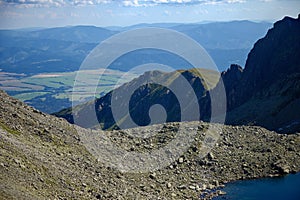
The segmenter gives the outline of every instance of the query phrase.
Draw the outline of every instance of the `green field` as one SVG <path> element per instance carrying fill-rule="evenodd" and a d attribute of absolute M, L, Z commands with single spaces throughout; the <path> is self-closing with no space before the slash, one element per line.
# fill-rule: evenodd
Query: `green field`
<path fill-rule="evenodd" d="M 14 97 L 23 101 L 27 101 L 32 99 L 33 98 L 47 94 L 47 92 L 25 92 L 27 93 L 22 93 L 15 95 L 14 96 Z"/>
<path fill-rule="evenodd" d="M 23 74 L 19 74 L 0 72 L 0 89 L 2 89 L 16 98 L 21 100 L 45 112 L 54 112 L 67 106 L 71 106 L 72 101 L 77 102 L 83 102 L 89 100 L 95 96 L 98 97 L 102 96 L 117 86 L 131 80 L 138 76 L 135 74 L 127 74 L 124 77 L 124 72 L 112 70 L 107 70 L 105 71 L 101 70 L 88 70 L 77 72 L 55 73 L 48 73 L 27 77 Z M 76 92 L 72 96 L 73 86 L 76 85 Z M 78 80 L 75 84 L 76 76 L 80 76 L 80 83 Z M 49 100 L 47 109 L 45 106 L 45 100 Z M 94 91 L 96 87 L 96 94 Z"/>

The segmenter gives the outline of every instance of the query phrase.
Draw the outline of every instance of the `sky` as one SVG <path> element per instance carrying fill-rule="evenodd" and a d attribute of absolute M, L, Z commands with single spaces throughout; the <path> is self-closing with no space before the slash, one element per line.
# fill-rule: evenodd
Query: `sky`
<path fill-rule="evenodd" d="M 77 25 L 92 25 L 101 27 L 114 26 L 126 26 L 141 23 L 165 23 L 169 22 L 184 23 L 195 23 L 211 21 L 251 20 L 254 21 L 265 21 L 274 22 L 281 19 L 285 16 L 297 17 L 300 12 L 300 0 L 0 0 L 0 29 L 8 29 L 38 27 L 55 27 Z"/>

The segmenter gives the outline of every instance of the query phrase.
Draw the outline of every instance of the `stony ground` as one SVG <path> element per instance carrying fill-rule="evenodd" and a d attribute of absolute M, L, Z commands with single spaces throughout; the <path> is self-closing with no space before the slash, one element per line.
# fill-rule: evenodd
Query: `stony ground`
<path fill-rule="evenodd" d="M 126 130 L 108 132 L 87 130 L 68 124 L 65 120 L 44 114 L 10 97 L 1 91 L 0 94 L 0 199 L 192 199 L 209 198 L 222 191 L 209 192 L 213 189 L 233 180 L 283 175 L 300 171 L 300 134 L 286 135 L 280 135 L 262 128 L 245 126 L 239 127 L 225 126 L 214 124 L 208 132 L 209 124 L 201 122 L 175 123 L 165 124 L 161 127 L 155 126 Z M 147 153 L 164 147 L 174 139 L 179 125 L 185 134 L 194 131 L 196 134 L 184 154 L 174 160 L 169 164 L 156 171 L 139 173 L 121 171 L 109 166 L 107 159 L 94 155 L 92 150 L 84 145 L 87 133 L 105 135 L 117 147 L 129 152 Z M 134 137 L 134 134 L 150 134 L 158 130 L 157 134 L 144 138 Z M 216 142 L 210 152 L 206 148 L 210 141 L 217 138 Z"/>

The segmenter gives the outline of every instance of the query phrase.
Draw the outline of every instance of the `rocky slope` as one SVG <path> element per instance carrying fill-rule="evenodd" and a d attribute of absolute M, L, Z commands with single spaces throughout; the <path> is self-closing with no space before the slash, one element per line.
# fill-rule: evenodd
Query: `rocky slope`
<path fill-rule="evenodd" d="M 259 127 L 244 126 L 238 127 L 213 124 L 210 132 L 206 131 L 209 124 L 201 122 L 171 123 L 165 124 L 156 135 L 148 138 L 131 137 L 134 132 L 143 133 L 157 131 L 157 125 L 118 131 L 110 131 L 104 132 L 98 129 L 98 133 L 106 134 L 115 145 L 129 152 L 148 152 L 164 146 L 174 138 L 179 125 L 185 133 L 196 130 L 197 134 L 187 151 L 167 166 L 154 172 L 134 173 L 121 172 L 107 165 L 101 157 L 93 157 L 83 144 L 82 135 L 89 130 L 70 125 L 67 121 L 42 113 L 23 103 L 10 97 L 0 90 L 0 199 L 200 199 L 208 199 L 214 195 L 210 190 L 230 181 L 242 179 L 281 175 L 300 171 L 300 134 L 287 135 L 274 133 Z M 212 150 L 208 155 L 202 150 L 205 146 L 202 142 L 206 136 L 218 132 L 220 136 Z"/>

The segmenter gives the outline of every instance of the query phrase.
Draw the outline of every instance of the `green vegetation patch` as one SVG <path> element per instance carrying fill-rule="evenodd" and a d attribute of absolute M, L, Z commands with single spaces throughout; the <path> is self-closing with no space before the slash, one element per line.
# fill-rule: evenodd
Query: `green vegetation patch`
<path fill-rule="evenodd" d="M 137 76 L 136 74 L 126 73 L 119 71 L 98 69 L 100 70 L 86 70 L 77 72 L 49 73 L 40 74 L 28 77 L 24 76 L 12 76 L 4 74 L 2 78 L 0 76 L 0 88 L 4 90 L 14 97 L 20 100 L 25 101 L 32 106 L 44 112 L 51 113 L 58 111 L 60 109 L 72 106 L 70 102 L 74 101 L 83 102 L 89 101 L 95 94 L 95 87 L 96 89 L 96 97 L 98 98 L 104 95 L 110 91 L 116 86 L 120 86 L 122 84 L 131 80 Z M 76 81 L 77 93 L 73 93 L 72 94 L 77 75 L 81 77 L 80 82 Z M 47 109 L 45 106 L 45 101 L 48 105 Z"/>
<path fill-rule="evenodd" d="M 29 100 L 39 96 L 41 96 L 45 94 L 47 94 L 47 92 L 29 92 L 27 93 L 21 93 L 14 96 L 14 97 L 23 101 Z"/>
<path fill-rule="evenodd" d="M 0 122 L 0 126 L 1 128 L 9 133 L 16 135 L 20 135 L 21 134 L 17 131 L 12 129 Z"/>

